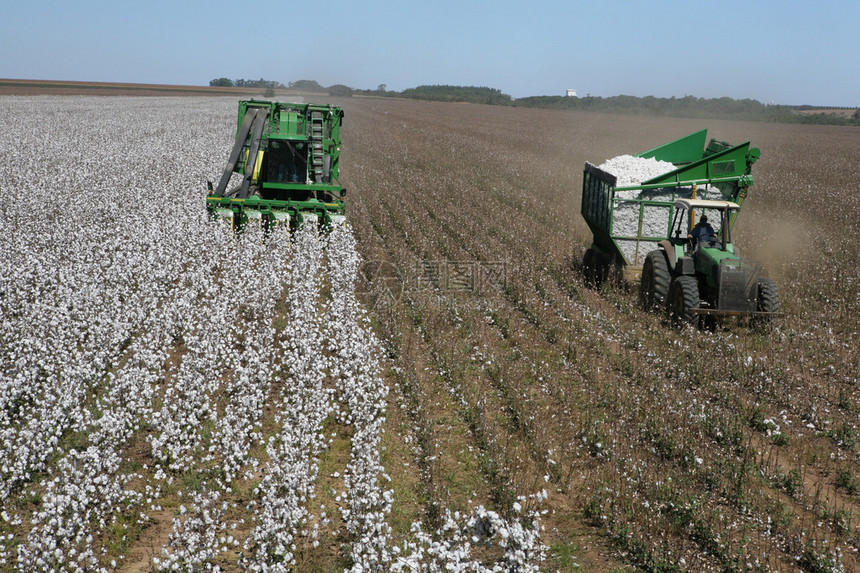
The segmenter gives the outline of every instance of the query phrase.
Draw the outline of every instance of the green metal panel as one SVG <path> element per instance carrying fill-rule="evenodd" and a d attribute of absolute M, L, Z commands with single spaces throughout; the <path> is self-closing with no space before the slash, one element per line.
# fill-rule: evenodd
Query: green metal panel
<path fill-rule="evenodd" d="M 705 129 L 673 141 L 636 155 L 636 157 L 647 158 L 653 158 L 659 160 L 677 164 L 693 162 L 702 158 L 704 148 L 707 135 L 707 129 Z"/>
<path fill-rule="evenodd" d="M 659 185 L 663 186 L 697 182 L 705 183 L 711 180 L 730 179 L 736 179 L 746 175 L 749 171 L 748 159 L 750 142 L 745 143 L 706 157 L 659 176 L 643 182 L 643 185 Z"/>
<path fill-rule="evenodd" d="M 281 110 L 279 114 L 280 121 L 277 132 L 280 135 L 305 135 L 299 132 L 299 116 L 296 111 L 286 110 Z"/>
<path fill-rule="evenodd" d="M 583 183 L 581 211 L 594 237 L 594 243 L 609 254 L 618 252 L 617 246 L 609 235 L 612 227 L 612 211 L 611 204 L 616 180 L 614 176 L 600 170 L 594 165 L 587 162 L 583 177 Z"/>
<path fill-rule="evenodd" d="M 713 269 L 719 268 L 723 260 L 731 261 L 736 260 L 740 261 L 739 257 L 734 253 L 717 248 L 701 247 L 695 259 L 696 271 L 706 278 L 708 285 L 715 289 L 717 285 L 717 277 L 714 276 Z"/>

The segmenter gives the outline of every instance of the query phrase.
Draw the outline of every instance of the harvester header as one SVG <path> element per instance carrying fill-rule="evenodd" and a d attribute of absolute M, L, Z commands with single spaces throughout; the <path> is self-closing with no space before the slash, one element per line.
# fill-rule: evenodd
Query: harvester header
<path fill-rule="evenodd" d="M 227 222 L 236 230 L 250 223 L 258 222 L 267 229 L 280 225 L 298 226 L 304 223 L 317 223 L 327 226 L 344 221 L 346 189 L 339 185 L 340 129 L 344 114 L 340 107 L 329 105 L 248 100 L 239 102 L 237 135 L 223 173 L 215 188 L 210 181 L 206 207 L 214 218 Z M 233 173 L 241 174 L 241 182 L 228 190 Z"/>

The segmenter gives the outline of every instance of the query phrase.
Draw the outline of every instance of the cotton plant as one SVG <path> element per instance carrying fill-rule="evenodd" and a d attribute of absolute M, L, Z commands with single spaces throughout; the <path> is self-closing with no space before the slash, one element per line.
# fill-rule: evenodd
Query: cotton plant
<path fill-rule="evenodd" d="M 367 322 L 355 297 L 355 286 L 359 261 L 353 236 L 348 226 L 340 226 L 331 231 L 328 243 L 328 272 L 332 286 L 332 299 L 326 318 L 326 336 L 329 350 L 336 358 L 333 370 L 337 380 L 339 400 L 343 403 L 346 417 L 342 422 L 352 424 L 355 428 L 351 445 L 351 458 L 347 465 L 344 477 L 346 504 L 340 508 L 346 529 L 353 539 L 349 552 L 356 570 L 372 570 L 387 567 L 393 558 L 388 548 L 392 529 L 386 521 L 393 502 L 393 493 L 382 488 L 382 480 L 388 478 L 380 461 L 379 444 L 384 423 L 388 389 L 381 377 L 380 364 L 380 347 Z"/>
<path fill-rule="evenodd" d="M 248 554 L 243 560 L 242 565 L 252 571 L 288 571 L 294 566 L 297 538 L 308 526 L 310 515 L 306 503 L 315 496 L 315 483 L 319 468 L 319 457 L 326 446 L 321 424 L 332 412 L 331 391 L 324 386 L 328 361 L 322 352 L 319 304 L 321 283 L 320 268 L 322 257 L 322 245 L 315 229 L 304 226 L 296 235 L 295 255 L 292 261 L 291 303 L 286 327 L 282 335 L 279 366 L 286 372 L 286 384 L 279 398 L 275 420 L 280 426 L 279 432 L 268 440 L 265 447 L 270 461 L 261 468 L 263 476 L 255 492 L 259 500 L 255 503 L 255 527 L 243 545 Z"/>
<path fill-rule="evenodd" d="M 183 323 L 174 334 L 177 345 L 182 345 L 185 349 L 175 373 L 170 376 L 162 397 L 162 408 L 153 416 L 153 425 L 157 431 L 149 436 L 154 456 L 164 467 L 176 471 L 188 469 L 197 463 L 197 457 L 202 444 L 201 429 L 203 425 L 217 420 L 217 410 L 212 398 L 226 372 L 222 352 L 234 345 L 230 326 L 235 317 L 234 306 L 221 295 L 222 285 L 210 278 L 217 273 L 229 274 L 229 262 L 222 266 L 217 252 L 210 248 L 205 260 L 200 260 L 204 253 L 197 253 L 193 274 L 183 277 L 188 287 L 181 296 Z"/>
<path fill-rule="evenodd" d="M 405 541 L 400 545 L 393 548 L 397 556 L 389 570 L 398 572 L 421 571 L 449 571 L 491 573 L 512 572 L 539 572 L 541 563 L 546 560 L 547 549 L 540 539 L 540 521 L 537 512 L 532 512 L 525 526 L 519 519 L 509 520 L 482 506 L 476 506 L 469 515 L 446 511 L 441 527 L 432 535 L 424 531 L 420 524 L 416 522 L 411 525 L 415 541 Z M 501 558 L 488 563 L 478 555 L 480 548 L 497 545 L 503 553 Z"/>
<path fill-rule="evenodd" d="M 193 253 L 204 251 L 206 228 L 203 218 L 187 216 L 192 202 L 173 212 L 168 206 L 156 218 L 151 211 L 152 197 L 164 193 L 164 179 L 150 172 L 167 147 L 128 135 L 119 137 L 125 121 L 141 121 L 140 110 L 125 111 L 119 107 L 91 126 L 77 123 L 85 114 L 104 109 L 99 99 L 83 98 L 61 112 L 49 112 L 62 100 L 40 98 L 16 101 L 15 111 L 32 117 L 38 107 L 41 120 L 38 129 L 27 132 L 28 122 L 10 122 L 0 143 L 11 163 L 3 165 L 3 226 L 4 258 L 0 274 L 0 341 L 0 413 L 2 498 L 36 495 L 40 500 L 27 538 L 0 545 L 4 563 L 17 562 L 20 570 L 38 570 L 50 564 L 68 569 L 98 570 L 102 557 L 98 543 L 101 532 L 119 518 L 135 521 L 146 518 L 136 514 L 146 498 L 128 486 L 137 476 L 120 470 L 120 453 L 130 436 L 151 420 L 151 405 L 173 337 L 188 327 L 181 319 L 194 300 L 182 294 Z M 128 153 L 123 169 L 110 169 L 115 144 Z M 20 517 L 6 511 L 4 522 L 19 523 Z M 176 150 L 182 147 L 183 135 L 173 132 Z M 82 442 L 68 444 L 67 435 L 82 435 Z M 39 129 L 52 129 L 49 141 L 37 133 Z M 158 489 L 145 487 L 151 501 Z M 188 120 L 190 108 L 178 112 Z M 144 174 L 143 180 L 129 177 Z"/>
<path fill-rule="evenodd" d="M 160 555 L 152 559 L 156 571 L 221 571 L 221 567 L 215 562 L 220 555 L 234 548 L 238 543 L 229 531 L 225 519 L 225 515 L 229 508 L 229 503 L 220 500 L 220 494 L 216 491 L 204 490 L 198 493 L 192 493 L 189 497 L 190 508 L 182 504 L 179 509 L 179 516 L 173 518 L 171 531 L 167 545 L 161 549 Z"/>

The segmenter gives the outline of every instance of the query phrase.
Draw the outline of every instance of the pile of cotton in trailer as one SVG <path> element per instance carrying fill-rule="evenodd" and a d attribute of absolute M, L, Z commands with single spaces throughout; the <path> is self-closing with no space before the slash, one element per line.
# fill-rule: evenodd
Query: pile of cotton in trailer
<path fill-rule="evenodd" d="M 638 236 L 655 237 L 664 237 L 668 235 L 671 211 L 668 206 L 675 198 L 692 198 L 692 187 L 668 187 L 663 188 L 640 190 L 616 191 L 615 200 L 632 200 L 628 202 L 616 202 L 613 215 L 613 236 L 634 237 Z M 600 169 L 614 175 L 617 179 L 616 187 L 640 186 L 643 182 L 676 169 L 674 164 L 652 158 L 644 158 L 627 155 L 621 155 L 608 160 L 599 166 Z M 657 241 L 638 241 L 631 239 L 615 239 L 629 265 L 641 267 L 648 252 L 657 248 Z M 722 199 L 721 191 L 714 186 L 697 186 L 697 199 Z M 639 227 L 641 200 L 663 202 L 667 205 L 645 205 L 642 211 L 641 233 Z"/>

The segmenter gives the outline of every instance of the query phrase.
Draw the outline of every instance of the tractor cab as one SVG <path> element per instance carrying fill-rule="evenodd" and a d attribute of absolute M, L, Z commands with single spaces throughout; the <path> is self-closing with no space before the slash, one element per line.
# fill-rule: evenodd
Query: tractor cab
<path fill-rule="evenodd" d="M 731 241 L 731 222 L 741 207 L 735 203 L 728 201 L 685 199 L 675 200 L 675 218 L 673 222 L 673 242 L 683 244 L 684 255 L 693 259 L 695 271 L 710 288 L 718 288 L 720 278 L 718 269 L 727 264 L 739 264 L 740 260 Z"/>
<path fill-rule="evenodd" d="M 731 240 L 731 229 L 732 223 L 740 208 L 738 204 L 728 201 L 687 199 L 677 199 L 675 203 L 675 215 L 672 225 L 671 240 L 673 244 L 683 246 L 686 255 L 690 256 L 697 255 L 701 249 L 715 249 L 729 253 L 735 253 Z"/>

